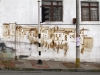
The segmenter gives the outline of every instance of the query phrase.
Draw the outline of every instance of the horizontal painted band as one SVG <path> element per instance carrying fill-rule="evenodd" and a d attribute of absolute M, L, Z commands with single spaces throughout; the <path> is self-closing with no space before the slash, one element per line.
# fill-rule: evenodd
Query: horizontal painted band
<path fill-rule="evenodd" d="M 40 39 L 41 38 L 41 34 L 38 34 L 38 38 Z"/>
<path fill-rule="evenodd" d="M 80 66 L 80 59 L 78 58 L 76 58 L 76 68 L 79 68 Z"/>
<path fill-rule="evenodd" d="M 77 46 L 75 47 L 79 47 L 81 46 Z"/>
<path fill-rule="evenodd" d="M 73 24 L 40 24 L 43 25 L 75 25 Z M 38 27 L 38 24 L 17 24 L 16 22 L 16 25 L 37 25 Z M 78 24 L 81 25 L 100 25 L 100 24 Z M 9 24 L 13 24 L 15 23 L 11 23 Z"/>
<path fill-rule="evenodd" d="M 41 43 L 38 43 L 38 46 L 41 47 Z"/>
<path fill-rule="evenodd" d="M 39 51 L 39 55 L 41 55 L 41 51 Z"/>

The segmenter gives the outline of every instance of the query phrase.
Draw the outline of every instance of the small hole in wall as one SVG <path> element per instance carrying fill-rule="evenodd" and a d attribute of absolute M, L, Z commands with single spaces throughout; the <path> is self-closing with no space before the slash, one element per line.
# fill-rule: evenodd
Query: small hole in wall
<path fill-rule="evenodd" d="M 46 53 L 46 50 L 45 51 Z"/>

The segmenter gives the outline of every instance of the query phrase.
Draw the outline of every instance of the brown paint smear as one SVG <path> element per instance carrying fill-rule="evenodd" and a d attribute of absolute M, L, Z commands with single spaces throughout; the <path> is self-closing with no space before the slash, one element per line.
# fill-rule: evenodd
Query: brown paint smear
<path fill-rule="evenodd" d="M 65 40 L 62 41 L 67 41 L 67 35 L 69 35 L 71 33 L 75 33 L 75 28 L 60 28 L 56 25 L 55 27 L 51 28 L 45 26 L 41 26 L 41 28 L 40 28 L 42 33 L 43 33 L 47 34 L 47 30 L 48 32 L 48 38 L 52 40 L 54 40 L 49 44 L 47 41 L 43 41 L 46 39 L 42 39 L 41 42 L 42 48 L 43 46 L 49 49 L 51 48 L 55 50 L 56 48 L 57 52 L 58 54 L 59 52 L 59 50 L 63 49 L 64 51 L 64 56 L 65 56 L 68 50 L 68 43 L 63 43 L 62 45 L 62 42 L 57 44 L 55 41 L 55 40 L 59 42 L 60 38 L 60 37 L 64 36 Z M 16 37 L 17 41 L 21 39 L 23 40 L 24 36 L 25 34 L 30 42 L 30 45 L 35 44 L 39 43 L 38 42 L 38 37 L 37 39 L 38 35 L 38 26 L 24 26 L 16 25 Z M 8 24 L 4 24 L 3 28 L 4 26 L 4 30 L 3 35 L 6 36 L 10 36 L 11 31 L 12 29 L 14 34 L 15 33 L 14 30 L 15 30 L 14 25 L 10 31 L 10 25 Z M 60 34 L 56 35 L 58 34 L 55 35 L 54 33 L 56 33 L 54 32 L 59 33 L 59 32 L 65 34 L 65 36 Z M 43 38 L 42 36 L 41 38 Z"/>
<path fill-rule="evenodd" d="M 82 45 L 81 52 L 83 54 L 85 50 L 85 48 L 92 49 L 93 47 L 93 38 L 91 37 L 84 37 L 84 40 Z"/>

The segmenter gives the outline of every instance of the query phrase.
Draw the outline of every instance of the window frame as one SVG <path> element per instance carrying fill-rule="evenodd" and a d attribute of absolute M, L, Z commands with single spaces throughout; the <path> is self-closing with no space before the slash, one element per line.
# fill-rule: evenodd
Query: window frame
<path fill-rule="evenodd" d="M 99 21 L 99 2 L 91 2 L 81 1 L 81 21 Z M 82 20 L 84 19 L 83 16 L 82 8 L 89 8 L 89 20 Z M 96 12 L 97 10 L 97 20 L 92 20 L 91 15 L 91 10 L 90 9 L 93 8 L 97 8 Z M 89 5 L 90 6 L 82 6 L 82 3 L 88 3 Z M 97 3 L 97 6 L 91 6 L 90 4 L 93 3 Z"/>
<path fill-rule="evenodd" d="M 44 1 L 45 2 L 51 2 L 51 4 L 50 5 L 46 5 L 42 3 L 42 6 L 45 7 L 50 7 L 51 8 L 50 12 L 51 12 L 50 18 L 51 16 L 50 20 L 47 21 L 51 21 L 55 22 L 55 21 L 59 22 L 63 21 L 63 5 L 63 1 L 57 1 L 53 0 L 55 1 Z M 53 16 L 54 10 L 53 12 L 53 7 L 61 7 L 62 11 L 61 9 L 61 15 L 59 15 L 61 20 L 54 20 L 54 14 Z M 58 5 L 53 5 L 53 2 L 61 2 L 62 4 L 60 5 L 56 4 Z M 42 1 L 42 2 L 43 2 L 43 1 Z"/>

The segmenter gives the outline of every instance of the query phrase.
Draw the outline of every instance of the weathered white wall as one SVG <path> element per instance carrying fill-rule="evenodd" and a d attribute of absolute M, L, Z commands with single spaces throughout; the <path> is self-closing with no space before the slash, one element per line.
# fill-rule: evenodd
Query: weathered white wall
<path fill-rule="evenodd" d="M 37 11 L 38 7 L 38 3 L 37 0 L 0 0 L 0 25 L 1 27 L 3 23 L 15 23 L 15 22 L 19 24 L 37 24 L 38 22 L 38 9 Z M 0 33 L 2 33 L 2 30 L 1 32 L 2 28 L 0 28 Z"/>
<path fill-rule="evenodd" d="M 81 54 L 81 58 L 80 56 L 81 60 L 81 61 L 85 61 L 89 62 L 87 61 L 94 62 L 100 62 L 99 60 L 100 58 L 100 54 L 99 47 L 100 49 L 99 40 L 100 34 L 99 33 L 100 29 L 99 24 L 100 26 L 100 21 L 85 21 L 81 21 L 81 8 L 79 9 L 80 11 L 79 15 L 80 13 L 80 27 L 83 28 L 83 27 L 90 30 L 91 31 L 86 31 L 86 34 L 89 36 L 93 37 L 93 41 L 94 39 L 93 43 L 93 47 L 91 51 L 92 52 L 87 52 L 86 50 L 84 54 Z M 95 2 L 99 2 L 99 13 L 100 11 L 100 0 L 79 0 L 82 1 L 88 1 Z M 81 7 L 81 2 L 79 2 L 79 6 Z M 99 20 L 100 20 L 100 14 L 99 16 Z"/>
<path fill-rule="evenodd" d="M 81 57 L 80 57 L 82 61 L 84 61 L 82 60 L 89 62 L 87 61 L 94 62 L 100 62 L 99 60 L 100 58 L 100 53 L 99 48 L 100 50 L 100 44 L 99 39 L 100 41 L 99 37 L 100 39 L 100 32 L 99 34 L 100 30 L 100 26 L 98 25 L 94 25 L 90 24 L 92 25 L 81 25 L 81 28 L 84 28 L 82 27 L 87 28 L 90 30 L 85 32 L 87 33 L 85 34 L 88 34 L 88 36 L 93 37 L 93 49 L 92 47 L 91 51 L 87 52 L 89 51 L 84 51 L 84 54 L 81 54 Z"/>
<path fill-rule="evenodd" d="M 1 0 L 0 3 L 0 13 L 1 11 L 0 17 L 1 15 L 0 21 L 4 23 L 4 22 L 9 23 L 15 22 L 23 24 L 34 24 L 32 23 L 37 24 L 37 18 L 38 20 L 37 16 L 38 18 L 37 12 L 38 14 L 38 9 L 37 11 L 38 5 L 37 0 L 15 0 L 17 1 L 13 0 Z"/>
<path fill-rule="evenodd" d="M 16 22 L 18 24 L 33 24 L 37 25 L 38 23 L 38 3 L 37 1 L 39 0 L 0 0 L 0 38 L 3 38 L 2 31 L 3 28 L 2 28 L 3 23 L 14 23 Z M 89 61 L 93 62 L 98 61 L 100 62 L 99 60 L 100 58 L 100 54 L 99 50 L 100 46 L 99 39 L 100 35 L 99 33 L 100 29 L 98 24 L 100 24 L 100 21 L 96 21 L 92 22 L 89 21 L 85 22 L 81 21 L 81 7 L 80 10 L 80 24 L 81 24 L 80 28 L 82 29 L 83 27 L 90 30 L 90 31 L 86 33 L 89 37 L 93 37 L 94 43 L 93 42 L 93 47 L 91 51 L 91 52 L 84 51 L 84 54 L 79 53 L 81 54 L 80 55 L 81 61 Z M 76 28 L 76 25 L 72 24 L 73 18 L 77 17 L 76 16 L 76 0 L 63 0 L 63 21 L 59 22 L 46 22 L 41 24 L 47 24 L 45 25 L 52 24 L 48 26 L 52 28 L 56 25 L 60 26 L 58 27 L 69 28 Z M 69 41 L 69 49 L 66 56 L 63 55 L 63 50 L 60 50 L 58 54 L 57 53 L 56 51 L 45 49 L 47 48 L 43 48 L 42 51 L 41 58 L 45 60 L 49 60 L 64 61 L 75 61 L 76 55 L 76 45 L 75 41 L 74 43 Z M 29 51 L 30 45 L 18 45 L 17 49 L 18 48 L 19 48 L 18 51 L 22 50 L 21 54 L 24 53 L 24 52 L 26 48 L 26 52 L 25 53 L 29 55 L 30 53 Z M 37 46 L 34 46 L 33 44 L 32 49 L 33 49 L 31 53 L 32 53 L 30 58 L 38 59 L 38 53 Z M 79 0 L 82 1 L 96 1 L 100 2 L 100 0 Z M 81 6 L 81 2 L 79 2 L 80 7 Z M 24 39 L 27 41 L 29 41 L 26 38 Z M 89 24 L 90 25 L 85 25 L 85 24 Z M 13 45 L 8 45 L 11 46 L 15 46 Z M 100 12 L 100 7 L 99 10 Z M 92 25 L 93 24 L 95 25 Z M 24 49 L 21 49 L 22 48 Z"/>
<path fill-rule="evenodd" d="M 15 0 L 17 1 L 13 0 L 1 0 L 0 3 L 0 25 L 2 25 L 2 23 L 13 23 L 15 22 L 19 24 L 38 24 L 38 3 L 37 1 L 39 0 Z M 76 11 L 75 6 L 76 8 L 75 1 L 76 0 L 71 1 L 65 0 L 63 0 L 63 21 L 59 22 L 47 22 L 43 24 L 72 24 L 72 19 L 75 18 Z M 3 29 L 0 29 L 0 31 L 1 30 Z M 70 3 L 70 7 L 69 5 Z M 1 31 L 0 32 L 2 33 Z"/>
<path fill-rule="evenodd" d="M 37 1 L 39 0 L 15 0 L 17 1 L 13 0 L 1 0 L 0 3 L 0 20 L 1 26 L 3 22 L 7 23 L 11 23 L 16 22 L 19 24 L 38 24 L 38 3 Z M 63 0 L 63 21 L 59 22 L 48 22 L 45 24 L 72 24 L 72 19 L 75 18 L 76 8 L 75 10 L 76 5 L 75 4 L 75 0 L 71 1 L 65 0 Z M 70 7 L 69 5 L 70 3 Z"/>

